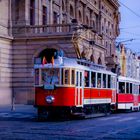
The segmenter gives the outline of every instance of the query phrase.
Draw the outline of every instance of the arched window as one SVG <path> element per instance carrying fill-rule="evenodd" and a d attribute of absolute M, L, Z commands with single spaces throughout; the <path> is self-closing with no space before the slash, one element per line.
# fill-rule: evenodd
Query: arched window
<path fill-rule="evenodd" d="M 100 56 L 98 59 L 98 64 L 100 64 L 101 66 L 102 62 Z"/>
<path fill-rule="evenodd" d="M 93 29 L 96 30 L 95 23 L 95 21 L 93 21 L 92 25 L 93 23 Z"/>
<path fill-rule="evenodd" d="M 79 21 L 82 22 L 82 15 L 80 10 L 78 14 L 79 16 Z"/>
<path fill-rule="evenodd" d="M 87 15 L 86 18 L 86 23 L 89 27 L 89 19 Z"/>
<path fill-rule="evenodd" d="M 93 54 L 90 56 L 90 61 L 95 62 Z"/>
<path fill-rule="evenodd" d="M 74 12 L 73 7 L 74 6 L 70 5 L 70 16 L 74 17 Z"/>
<path fill-rule="evenodd" d="M 65 5 L 63 0 L 62 1 L 62 11 L 65 11 Z"/>

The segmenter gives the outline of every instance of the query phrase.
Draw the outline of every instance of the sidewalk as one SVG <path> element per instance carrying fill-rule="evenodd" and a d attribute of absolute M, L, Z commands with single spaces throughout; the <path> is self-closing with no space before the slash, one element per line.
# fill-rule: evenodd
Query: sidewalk
<path fill-rule="evenodd" d="M 37 112 L 36 108 L 32 105 L 25 105 L 21 104 L 17 104 L 15 105 L 14 106 L 14 110 L 12 110 L 12 105 L 10 105 L 0 106 L 0 118 L 35 118 L 37 116 Z"/>

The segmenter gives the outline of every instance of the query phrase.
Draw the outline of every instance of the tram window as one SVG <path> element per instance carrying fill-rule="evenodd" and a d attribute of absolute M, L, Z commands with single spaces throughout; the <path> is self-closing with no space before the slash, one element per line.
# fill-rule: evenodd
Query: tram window
<path fill-rule="evenodd" d="M 96 87 L 96 73 L 95 72 L 91 72 L 91 85 L 92 87 Z"/>
<path fill-rule="evenodd" d="M 126 93 L 130 93 L 129 89 L 130 87 L 129 88 L 129 83 L 126 83 Z"/>
<path fill-rule="evenodd" d="M 136 94 L 136 86 L 137 85 L 133 84 L 133 91 L 132 89 L 133 92 L 131 93 Z"/>
<path fill-rule="evenodd" d="M 69 69 L 64 69 L 64 84 L 69 84 L 69 71 L 70 73 Z"/>
<path fill-rule="evenodd" d="M 138 94 L 139 94 L 139 87 L 140 86 L 136 85 L 137 92 L 135 93 Z"/>
<path fill-rule="evenodd" d="M 100 88 L 101 88 L 101 73 L 98 73 L 97 76 L 97 87 Z"/>
<path fill-rule="evenodd" d="M 138 94 L 138 85 L 134 84 L 134 94 Z"/>
<path fill-rule="evenodd" d="M 119 93 L 125 93 L 125 82 L 119 82 Z"/>
<path fill-rule="evenodd" d="M 130 92 L 132 95 L 132 83 L 130 83 Z"/>
<path fill-rule="evenodd" d="M 111 75 L 108 75 L 108 88 L 111 88 Z"/>
<path fill-rule="evenodd" d="M 42 72 L 42 79 L 44 84 L 59 84 L 60 75 L 59 74 L 59 69 L 43 69 Z"/>
<path fill-rule="evenodd" d="M 80 72 L 80 88 L 82 85 L 82 72 Z"/>
<path fill-rule="evenodd" d="M 106 88 L 106 74 L 103 74 L 103 88 Z"/>
<path fill-rule="evenodd" d="M 136 85 L 132 84 L 132 94 L 136 93 L 135 92 L 135 86 Z"/>
<path fill-rule="evenodd" d="M 115 89 L 116 87 L 116 80 L 115 76 L 111 76 L 111 88 Z"/>
<path fill-rule="evenodd" d="M 64 75 L 63 77 L 64 69 L 61 69 L 61 82 L 62 86 L 64 83 L 63 79 Z"/>
<path fill-rule="evenodd" d="M 74 85 L 75 83 L 75 70 L 71 70 L 71 84 Z"/>
<path fill-rule="evenodd" d="M 39 85 L 39 69 L 35 69 L 35 85 Z"/>
<path fill-rule="evenodd" d="M 140 84 L 139 86 L 139 95 L 140 93 Z"/>
<path fill-rule="evenodd" d="M 85 71 L 84 74 L 85 83 L 85 87 L 89 87 L 89 71 Z"/>
<path fill-rule="evenodd" d="M 76 86 L 78 86 L 79 79 L 79 75 L 77 71 L 76 73 Z"/>

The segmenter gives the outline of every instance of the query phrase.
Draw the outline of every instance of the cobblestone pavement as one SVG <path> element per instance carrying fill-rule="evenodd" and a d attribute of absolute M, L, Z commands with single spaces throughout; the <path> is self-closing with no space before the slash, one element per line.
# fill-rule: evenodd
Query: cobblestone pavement
<path fill-rule="evenodd" d="M 0 109 L 0 139 L 7 140 L 61 140 L 115 140 L 126 140 L 124 139 L 131 140 L 139 140 L 140 138 L 140 112 L 127 113 L 113 114 L 109 116 L 105 117 L 96 118 L 79 120 L 59 121 L 49 121 L 41 122 L 37 121 L 36 116 L 36 111 L 33 107 L 28 108 L 22 107 L 25 109 L 24 110 L 20 107 L 13 111 L 9 111 L 9 112 L 5 110 L 5 112 Z"/>

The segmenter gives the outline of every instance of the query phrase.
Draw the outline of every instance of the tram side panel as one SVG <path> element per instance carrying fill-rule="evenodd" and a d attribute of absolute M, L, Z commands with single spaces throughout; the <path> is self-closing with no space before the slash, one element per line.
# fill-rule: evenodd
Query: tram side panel
<path fill-rule="evenodd" d="M 96 111 L 98 107 L 105 111 L 109 108 L 110 108 L 114 110 L 116 107 L 116 91 L 115 87 L 116 83 L 116 76 L 114 75 L 109 75 L 102 72 L 103 73 L 95 72 L 91 72 L 91 81 L 91 86 L 87 87 L 84 88 L 84 103 L 85 107 L 87 104 L 88 106 L 91 105 Z M 90 84 L 86 84 L 86 85 L 90 85 Z M 114 79 L 114 83 L 113 81 Z"/>
<path fill-rule="evenodd" d="M 117 93 L 117 99 L 118 109 L 132 109 L 133 103 L 133 94 L 123 93 Z"/>

